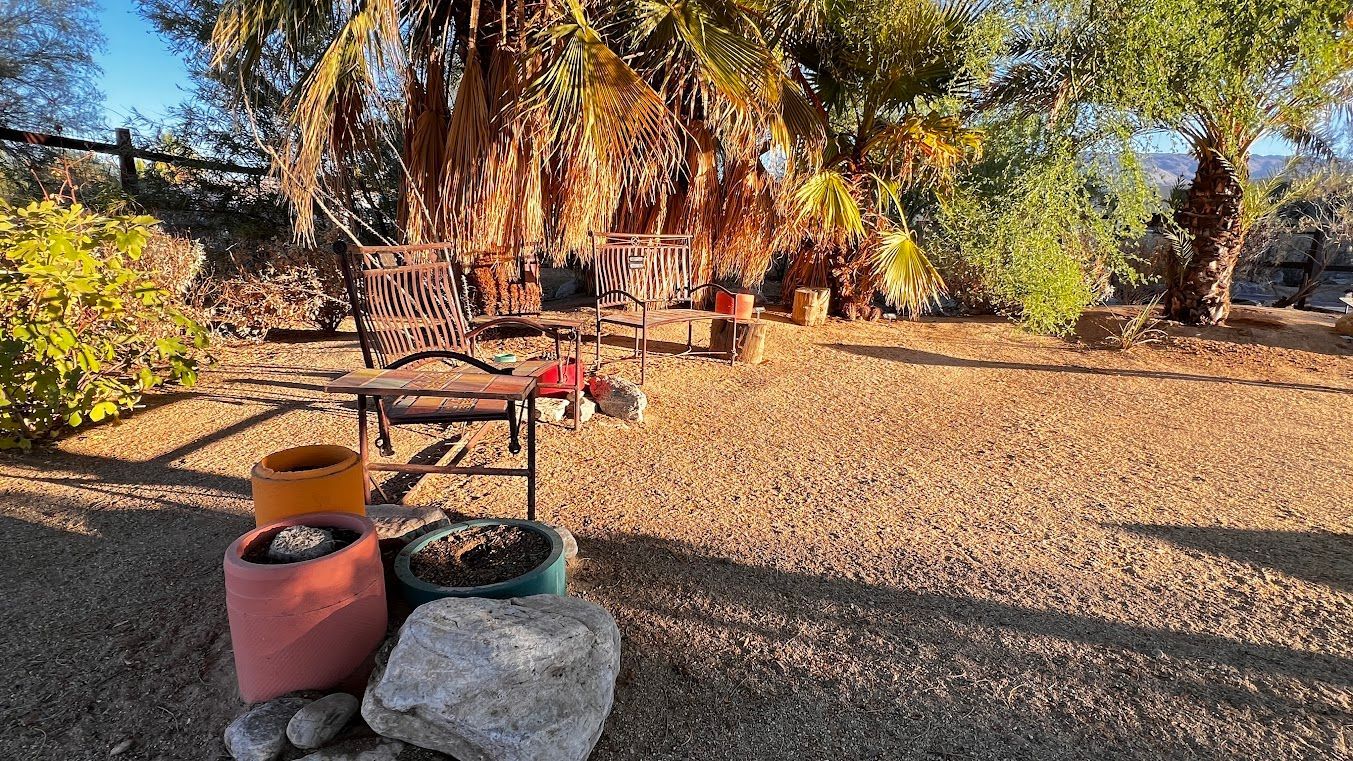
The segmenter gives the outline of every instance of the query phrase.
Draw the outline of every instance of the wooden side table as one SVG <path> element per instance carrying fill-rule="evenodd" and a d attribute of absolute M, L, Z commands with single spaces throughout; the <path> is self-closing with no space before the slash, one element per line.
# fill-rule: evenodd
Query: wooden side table
<path fill-rule="evenodd" d="M 358 369 L 330 382 L 326 387 L 328 393 L 357 395 L 359 451 L 363 467 L 368 471 L 525 477 L 527 481 L 527 518 L 534 521 L 536 510 L 536 424 L 533 405 L 537 394 L 537 381 L 534 377 L 491 373 L 475 370 L 428 371 L 413 369 Z M 371 462 L 368 455 L 367 428 L 368 397 L 414 398 L 413 407 L 424 404 L 435 407 L 446 399 L 494 400 L 507 402 L 508 418 L 525 409 L 527 421 L 526 439 L 527 468 L 474 467 L 383 462 Z"/>

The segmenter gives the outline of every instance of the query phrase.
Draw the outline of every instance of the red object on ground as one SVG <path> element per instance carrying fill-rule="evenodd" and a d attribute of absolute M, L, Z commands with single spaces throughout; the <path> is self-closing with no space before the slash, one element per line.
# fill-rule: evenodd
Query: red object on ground
<path fill-rule="evenodd" d="M 568 388 L 542 388 L 548 384 L 571 387 L 576 384 L 579 370 L 579 363 L 575 361 L 568 361 L 563 364 L 562 373 L 558 363 L 553 363 L 535 376 L 538 382 L 538 396 L 562 398 L 568 396 L 570 392 Z"/>
<path fill-rule="evenodd" d="M 231 544 L 224 556 L 226 599 L 240 695 L 250 704 L 302 689 L 326 690 L 334 687 L 358 669 L 383 640 L 388 622 L 383 570 L 374 525 L 367 518 L 346 513 L 311 513 L 293 516 L 250 531 Z M 257 541 L 263 541 L 282 528 L 297 525 L 342 528 L 360 532 L 358 540 L 336 552 L 313 560 L 287 564 L 256 564 L 241 559 L 245 550 Z"/>
<path fill-rule="evenodd" d="M 715 311 L 724 314 L 734 314 L 739 321 L 745 320 L 750 321 L 752 317 L 755 301 L 755 295 L 748 293 L 736 293 L 736 300 L 728 294 L 718 290 L 715 295 Z M 736 302 L 736 311 L 734 306 Z"/>

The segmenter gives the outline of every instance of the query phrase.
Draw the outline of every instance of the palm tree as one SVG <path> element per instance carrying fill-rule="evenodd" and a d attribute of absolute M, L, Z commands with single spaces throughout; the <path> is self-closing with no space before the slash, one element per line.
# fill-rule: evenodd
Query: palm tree
<path fill-rule="evenodd" d="M 979 152 L 981 132 L 966 126 L 964 109 L 978 84 L 964 63 L 968 36 L 985 11 L 983 3 L 962 0 L 941 4 L 927 0 L 894 0 L 890 2 L 831 2 L 803 0 L 781 4 L 777 25 L 780 41 L 789 52 L 828 126 L 828 138 L 814 155 L 805 156 L 789 174 L 783 205 L 786 223 L 780 245 L 792 255 L 785 283 L 786 293 L 800 285 L 830 286 L 834 313 L 849 318 L 873 315 L 873 298 L 881 289 L 890 302 L 914 314 L 923 310 L 945 289 L 942 279 L 915 241 L 902 200 L 906 190 L 943 184 L 962 163 Z"/>
<path fill-rule="evenodd" d="M 1163 307 L 1170 318 L 1193 324 L 1217 324 L 1229 314 L 1232 277 L 1243 245 L 1245 194 L 1250 153 L 1261 139 L 1276 134 L 1300 149 L 1320 155 L 1332 153 L 1327 131 L 1331 116 L 1353 100 L 1353 10 L 1342 0 L 1084 0 L 1045 4 L 1029 11 L 1011 49 L 1012 59 L 993 91 L 994 99 L 1069 122 L 1112 115 L 1143 129 L 1169 131 L 1183 138 L 1197 160 L 1197 171 L 1175 218 L 1182 234 Z"/>
<path fill-rule="evenodd" d="M 275 152 L 274 168 L 295 211 L 299 232 L 311 233 L 315 208 L 345 220 L 351 236 L 371 235 L 350 207 L 353 157 L 393 143 L 401 155 L 400 236 L 406 241 L 455 240 L 469 263 L 478 256 L 505 258 L 538 243 L 553 260 L 587 255 L 587 232 L 606 228 L 640 232 L 683 231 L 693 233 L 702 271 L 751 275 L 768 262 L 772 201 L 770 182 L 758 157 L 772 147 L 786 153 L 801 152 L 820 130 L 816 115 L 747 11 L 727 0 L 643 0 L 618 4 L 594 0 L 519 0 L 481 7 L 479 0 L 229 0 L 218 20 L 213 41 L 216 65 L 248 73 L 269 45 L 293 51 L 299 82 L 285 104 L 289 134 Z M 507 267 L 470 268 L 482 294 L 508 295 Z M 491 300 L 481 306 L 491 314 L 500 306 Z"/>

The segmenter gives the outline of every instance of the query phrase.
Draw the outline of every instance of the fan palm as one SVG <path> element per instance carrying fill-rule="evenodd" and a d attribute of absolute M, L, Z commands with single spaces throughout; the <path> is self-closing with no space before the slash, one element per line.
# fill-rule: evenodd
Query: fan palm
<path fill-rule="evenodd" d="M 481 7 L 479 0 L 229 0 L 218 21 L 213 40 L 217 65 L 247 72 L 268 44 L 293 50 L 300 83 L 287 100 L 289 134 L 273 162 L 303 234 L 310 232 L 314 208 L 329 209 L 329 198 L 341 198 L 352 156 L 383 142 L 400 143 L 403 175 L 399 220 L 406 241 L 454 239 L 465 253 L 517 250 L 539 243 L 553 259 L 587 255 L 586 236 L 593 229 L 692 232 L 703 270 L 756 276 L 764 269 L 773 227 L 770 185 L 757 158 L 769 148 L 797 152 L 819 131 L 814 112 L 746 11 L 725 0 L 639 0 L 617 4 L 594 0 L 515 0 Z M 501 292 L 505 282 L 481 283 L 485 293 Z"/>
<path fill-rule="evenodd" d="M 914 238 L 902 199 L 906 190 L 944 181 L 980 148 L 981 132 L 965 125 L 963 106 L 972 97 L 976 83 L 964 64 L 967 37 L 984 12 L 983 4 L 962 0 L 942 4 L 926 0 L 897 0 L 880 3 L 804 1 L 778 4 L 775 11 L 782 44 L 802 70 L 802 76 L 828 124 L 828 138 L 814 155 L 805 156 L 790 172 L 782 206 L 786 222 L 780 244 L 792 254 L 785 289 L 805 284 L 831 287 L 834 313 L 850 318 L 872 314 L 875 294 L 881 291 L 890 302 L 914 314 L 925 309 L 943 292 L 944 283 Z"/>
<path fill-rule="evenodd" d="M 1144 129 L 1168 130 L 1182 137 L 1198 161 L 1195 176 L 1175 217 L 1184 234 L 1164 303 L 1168 317 L 1195 324 L 1216 324 L 1229 314 L 1231 281 L 1244 239 L 1248 159 L 1255 145 L 1269 134 L 1283 137 L 1298 148 L 1322 155 L 1331 151 L 1324 129 L 1333 113 L 1347 110 L 1353 96 L 1353 14 L 1346 0 L 1058 0 L 1034 5 L 1012 48 L 1013 59 L 993 90 L 994 99 L 1066 120 L 1125 115 Z"/>

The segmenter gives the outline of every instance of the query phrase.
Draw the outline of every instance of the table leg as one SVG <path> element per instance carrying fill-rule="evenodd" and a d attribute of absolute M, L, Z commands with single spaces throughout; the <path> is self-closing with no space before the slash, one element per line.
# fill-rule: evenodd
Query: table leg
<path fill-rule="evenodd" d="M 528 520 L 535 520 L 536 516 L 536 415 L 534 414 L 537 392 L 533 390 L 530 394 L 527 401 L 529 413 L 527 417 L 527 496 Z"/>
<path fill-rule="evenodd" d="M 371 477 L 368 467 L 368 430 L 367 415 L 368 409 L 366 396 L 359 394 L 357 398 L 358 418 L 359 459 L 363 475 L 364 502 L 369 504 L 371 500 Z"/>

